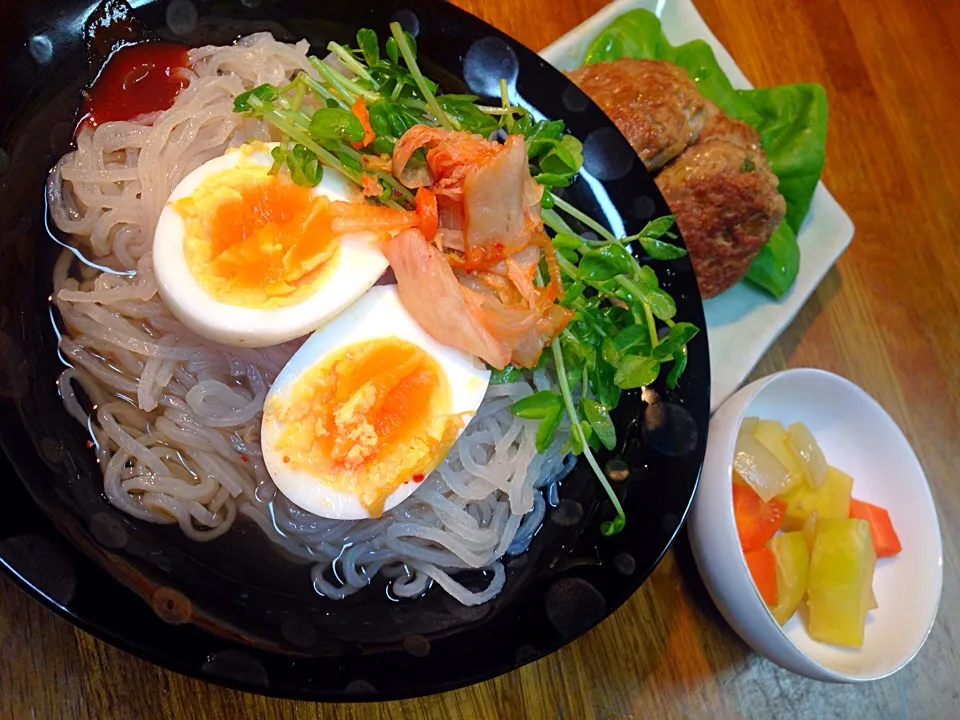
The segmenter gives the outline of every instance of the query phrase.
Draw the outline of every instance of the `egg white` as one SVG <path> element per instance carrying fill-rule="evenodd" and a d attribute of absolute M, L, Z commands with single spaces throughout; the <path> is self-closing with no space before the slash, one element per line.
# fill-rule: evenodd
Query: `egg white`
<path fill-rule="evenodd" d="M 283 396 L 300 377 L 330 354 L 345 346 L 364 341 L 399 337 L 419 347 L 436 361 L 446 376 L 450 388 L 452 413 L 462 416 L 464 429 L 475 414 L 486 392 L 490 378 L 490 371 L 473 356 L 438 342 L 425 332 L 403 307 L 395 285 L 375 286 L 340 315 L 310 337 L 291 359 L 278 376 L 266 399 L 267 406 L 278 396 L 283 402 Z M 302 508 L 323 517 L 337 519 L 361 519 L 371 517 L 355 495 L 337 490 L 324 484 L 323 479 L 306 472 L 293 469 L 283 462 L 283 453 L 275 449 L 285 427 L 265 412 L 261 430 L 261 442 L 265 464 L 278 489 L 292 502 Z M 422 484 L 411 480 L 400 485 L 385 501 L 384 512 L 407 498 Z"/>
<path fill-rule="evenodd" d="M 178 184 L 161 212 L 153 242 L 153 269 L 160 294 L 170 309 L 182 323 L 202 336 L 224 344 L 260 347 L 278 344 L 307 334 L 338 314 L 374 285 L 389 265 L 369 233 L 352 233 L 339 236 L 340 247 L 313 293 L 299 303 L 276 308 L 250 308 L 224 303 L 209 294 L 197 281 L 186 260 L 184 253 L 185 228 L 181 217 L 172 204 L 192 194 L 207 177 L 251 162 L 268 169 L 273 163 L 269 150 L 277 144 L 272 142 L 252 151 L 230 151 L 201 165 Z M 312 191 L 315 196 L 325 195 L 332 201 L 360 202 L 362 196 L 341 174 L 325 166 L 321 183 Z"/>

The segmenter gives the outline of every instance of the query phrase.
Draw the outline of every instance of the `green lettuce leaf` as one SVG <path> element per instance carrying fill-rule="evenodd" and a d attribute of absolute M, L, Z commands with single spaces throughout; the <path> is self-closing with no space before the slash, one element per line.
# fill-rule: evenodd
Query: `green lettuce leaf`
<path fill-rule="evenodd" d="M 786 223 L 797 233 L 807 213 L 824 164 L 827 117 L 827 102 L 825 90 L 820 84 L 807 83 L 736 92 L 743 99 L 738 108 L 737 117 L 755 128 L 758 132 L 772 170 L 779 179 L 779 190 L 787 202 Z"/>
<path fill-rule="evenodd" d="M 663 33 L 659 19 L 649 11 L 637 9 L 620 16 L 595 38 L 588 48 L 584 60 L 586 64 L 603 61 L 611 61 L 624 57 L 667 60 L 686 69 L 702 94 L 714 102 L 729 115 L 748 123 L 757 130 L 772 170 L 779 178 L 779 190 L 787 202 L 787 216 L 749 268 L 745 279 L 780 299 L 795 282 L 799 267 L 798 231 L 807 213 L 823 167 L 827 122 L 827 103 L 825 91 L 820 84 L 794 84 L 755 90 L 735 90 L 717 62 L 710 45 L 700 39 L 677 46 L 671 45 Z"/>
<path fill-rule="evenodd" d="M 768 291 L 776 298 L 782 297 L 793 284 L 799 269 L 799 248 L 797 243 L 796 234 L 790 225 L 785 221 L 779 225 L 765 245 L 751 263 L 745 275 L 746 280 Z"/>

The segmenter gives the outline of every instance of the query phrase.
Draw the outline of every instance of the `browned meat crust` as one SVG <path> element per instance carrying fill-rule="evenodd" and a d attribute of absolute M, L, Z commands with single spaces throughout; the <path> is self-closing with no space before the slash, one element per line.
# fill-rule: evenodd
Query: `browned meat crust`
<path fill-rule="evenodd" d="M 739 281 L 785 215 L 786 204 L 777 190 L 778 180 L 770 169 L 756 132 L 746 123 L 727 117 L 715 104 L 702 98 L 683 69 L 664 61 L 623 59 L 610 63 L 595 63 L 567 75 L 608 114 L 652 172 L 662 168 L 655 179 L 673 213 L 685 241 L 704 297 L 714 297 Z"/>
<path fill-rule="evenodd" d="M 683 69 L 664 61 L 623 59 L 612 63 L 596 63 L 568 73 L 568 77 L 604 110 L 628 140 L 649 170 L 656 170 L 678 155 L 688 145 L 696 139 L 704 123 L 705 100 L 699 95 L 694 84 Z"/>
<path fill-rule="evenodd" d="M 778 180 L 769 167 L 755 131 L 745 123 L 727 117 L 714 107 L 699 139 L 659 173 L 655 179 L 668 204 L 677 217 L 677 224 L 685 241 L 704 297 L 712 297 L 726 290 L 742 278 L 754 258 L 782 220 L 786 209 L 785 201 L 777 190 Z"/>

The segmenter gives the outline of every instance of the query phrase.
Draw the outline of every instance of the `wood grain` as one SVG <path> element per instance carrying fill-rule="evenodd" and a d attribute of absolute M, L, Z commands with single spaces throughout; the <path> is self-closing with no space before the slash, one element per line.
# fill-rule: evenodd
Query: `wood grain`
<path fill-rule="evenodd" d="M 956 717 L 960 693 L 960 536 L 960 329 L 960 208 L 960 78 L 955 70 L 960 51 L 960 4 L 946 0 L 738 0 L 696 0 L 699 11 L 751 80 L 759 86 L 803 80 L 820 81 L 827 89 L 831 111 L 825 181 L 857 225 L 854 243 L 753 374 L 757 377 L 785 367 L 814 366 L 840 373 L 864 387 L 893 415 L 915 447 L 935 492 L 944 536 L 945 585 L 939 618 L 926 645 L 914 663 L 892 678 L 859 687 L 818 684 L 787 673 L 752 653 L 731 631 L 713 607 L 695 571 L 684 537 L 641 589 L 617 614 L 580 640 L 544 660 L 484 684 L 431 698 L 375 705 L 321 705 L 280 701 L 221 689 L 162 670 L 93 639 L 49 614 L 7 583 L 0 583 L 0 718 L 258 718 L 262 720 L 321 718 L 587 718 L 939 718 Z M 457 0 L 459 4 L 534 48 L 544 47 L 604 5 L 601 0 Z"/>

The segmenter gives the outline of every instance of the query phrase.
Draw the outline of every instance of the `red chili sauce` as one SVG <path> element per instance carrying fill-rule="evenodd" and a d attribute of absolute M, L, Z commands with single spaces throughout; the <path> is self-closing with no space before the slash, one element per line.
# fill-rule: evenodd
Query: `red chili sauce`
<path fill-rule="evenodd" d="M 188 81 L 182 70 L 189 67 L 187 48 L 183 45 L 166 42 L 147 42 L 122 46 L 110 55 L 93 84 L 84 93 L 77 130 L 85 124 L 95 126 L 111 121 L 131 120 L 139 116 L 165 110 L 171 107 L 178 93 L 186 86 Z"/>

